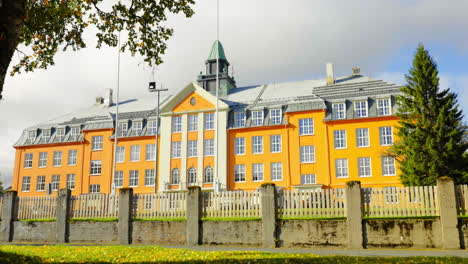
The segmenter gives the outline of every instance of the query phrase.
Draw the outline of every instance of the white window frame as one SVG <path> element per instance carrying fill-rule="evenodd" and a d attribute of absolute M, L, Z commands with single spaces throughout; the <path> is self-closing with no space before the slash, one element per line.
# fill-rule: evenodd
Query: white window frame
<path fill-rule="evenodd" d="M 70 166 L 76 166 L 77 162 L 77 158 L 78 150 L 74 149 L 75 150 L 69 150 L 68 153 L 67 165 Z"/>
<path fill-rule="evenodd" d="M 393 145 L 393 127 L 389 126 L 384 126 L 386 127 L 379 127 L 379 131 L 380 145 L 383 146 L 389 146 Z"/>
<path fill-rule="evenodd" d="M 74 127 L 71 127 L 70 135 L 73 140 L 77 140 L 77 137 L 78 139 L 81 133 L 81 128 L 78 126 Z"/>
<path fill-rule="evenodd" d="M 197 145 L 198 141 L 196 140 L 188 140 L 187 143 L 187 157 L 197 157 L 198 155 L 198 143 Z"/>
<path fill-rule="evenodd" d="M 115 188 L 121 188 L 123 187 L 124 177 L 124 172 L 122 171 L 116 171 L 115 174 L 114 180 L 114 184 Z"/>
<path fill-rule="evenodd" d="M 310 135 L 314 135 L 314 119 L 312 118 L 302 118 L 304 119 L 299 119 L 299 134 L 302 136 Z"/>
<path fill-rule="evenodd" d="M 346 104 L 344 103 L 333 103 L 332 105 L 332 109 L 333 119 L 339 120 L 342 119 L 346 119 Z"/>
<path fill-rule="evenodd" d="M 274 181 L 282 181 L 283 179 L 283 169 L 282 162 L 273 162 L 270 164 L 271 176 L 271 180 Z"/>
<path fill-rule="evenodd" d="M 366 101 L 355 101 L 354 104 L 355 117 L 362 118 L 364 117 L 368 117 L 368 102 Z"/>
<path fill-rule="evenodd" d="M 60 188 L 60 175 L 58 174 L 54 174 L 52 175 L 51 186 L 51 190 L 54 191 L 58 191 Z"/>
<path fill-rule="evenodd" d="M 239 112 L 234 112 L 234 127 L 237 128 L 245 127 L 246 121 L 246 112 L 244 111 L 237 111 Z"/>
<path fill-rule="evenodd" d="M 76 176 L 76 174 L 67 174 L 66 183 L 66 188 L 72 190 L 76 189 L 75 188 Z"/>
<path fill-rule="evenodd" d="M 123 146 L 117 146 L 116 151 L 116 163 L 121 163 L 125 162 L 125 147 Z"/>
<path fill-rule="evenodd" d="M 100 160 L 91 160 L 90 165 L 90 175 L 101 175 L 102 165 L 102 161 Z"/>
<path fill-rule="evenodd" d="M 245 182 L 246 175 L 245 164 L 235 164 L 234 167 L 234 182 Z"/>
<path fill-rule="evenodd" d="M 135 135 L 138 136 L 140 135 L 143 129 L 143 122 L 141 121 L 132 121 L 132 130 L 136 131 L 135 132 Z"/>
<path fill-rule="evenodd" d="M 343 158 L 339 159 L 335 159 L 335 172 L 336 178 L 349 178 L 349 172 L 348 159 L 346 158 Z"/>
<path fill-rule="evenodd" d="M 129 173 L 129 187 L 138 187 L 139 183 L 139 170 L 130 170 Z"/>
<path fill-rule="evenodd" d="M 187 128 L 188 132 L 197 131 L 198 129 L 198 114 L 190 114 L 192 115 L 188 115 L 187 120 L 188 118 L 188 123 Z"/>
<path fill-rule="evenodd" d="M 204 156 L 214 156 L 214 139 L 204 139 Z"/>
<path fill-rule="evenodd" d="M 197 169 L 194 167 L 190 167 L 187 171 L 187 181 L 188 185 L 192 185 L 197 183 Z"/>
<path fill-rule="evenodd" d="M 304 185 L 316 184 L 316 174 L 302 174 L 301 176 L 303 186 Z"/>
<path fill-rule="evenodd" d="M 282 118 L 282 110 L 280 109 L 270 109 L 270 116 L 271 124 L 275 125 L 280 124 L 281 124 Z"/>
<path fill-rule="evenodd" d="M 346 149 L 347 147 L 347 131 L 345 130 L 334 130 L 334 145 L 335 149 Z"/>
<path fill-rule="evenodd" d="M 145 149 L 145 160 L 148 161 L 155 161 L 156 159 L 156 145 L 154 144 L 146 144 Z"/>
<path fill-rule="evenodd" d="M 245 137 L 237 137 L 234 139 L 235 151 L 235 155 L 245 155 L 246 151 L 245 144 Z"/>
<path fill-rule="evenodd" d="M 304 146 L 300 146 L 300 160 L 301 164 L 314 163 L 315 163 L 315 146 L 313 145 L 302 145 Z"/>
<path fill-rule="evenodd" d="M 391 156 L 383 156 L 381 157 L 382 169 L 382 175 L 385 176 L 396 176 L 396 169 L 395 158 Z"/>
<path fill-rule="evenodd" d="M 156 135 L 157 131 L 157 128 L 158 124 L 157 120 L 148 120 L 147 123 L 147 131 L 148 135 Z"/>
<path fill-rule="evenodd" d="M 358 177 L 372 177 L 372 165 L 371 158 L 369 157 L 360 157 L 357 159 L 358 167 Z"/>
<path fill-rule="evenodd" d="M 63 154 L 62 151 L 54 151 L 53 154 L 53 167 L 58 167 L 62 166 L 62 158 Z"/>
<path fill-rule="evenodd" d="M 140 161 L 141 156 L 140 145 L 132 145 L 130 148 L 130 162 L 136 162 Z"/>
<path fill-rule="evenodd" d="M 21 191 L 24 192 L 30 192 L 31 182 L 31 176 L 23 176 L 22 179 L 22 184 Z"/>
<path fill-rule="evenodd" d="M 57 128 L 55 134 L 56 132 L 56 137 L 58 141 L 62 141 L 64 139 L 65 135 L 65 128 Z"/>
<path fill-rule="evenodd" d="M 369 128 L 357 128 L 356 131 L 356 146 L 359 148 L 370 147 Z"/>
<path fill-rule="evenodd" d="M 172 133 L 181 133 L 182 129 L 182 116 L 178 115 L 180 116 L 172 116 L 171 123 L 171 129 Z"/>
<path fill-rule="evenodd" d="M 204 178 L 203 176 L 204 183 L 208 183 L 209 184 L 213 183 L 213 167 L 209 166 L 207 166 L 206 168 L 205 166 L 204 173 Z"/>
<path fill-rule="evenodd" d="M 204 113 L 204 130 L 214 130 L 214 117 L 215 113 Z"/>
<path fill-rule="evenodd" d="M 377 99 L 377 112 L 378 116 L 387 116 L 392 114 L 391 100 L 390 98 L 387 98 L 383 99 Z"/>
<path fill-rule="evenodd" d="M 92 139 L 92 149 L 93 151 L 102 150 L 103 148 L 103 136 L 93 136 Z"/>
<path fill-rule="evenodd" d="M 100 193 L 100 184 L 90 184 L 89 187 L 89 193 Z"/>
<path fill-rule="evenodd" d="M 39 175 L 38 177 L 37 175 L 36 187 L 36 191 L 39 192 L 45 191 L 46 181 L 46 176 L 44 175 Z"/>
<path fill-rule="evenodd" d="M 171 144 L 171 157 L 172 159 L 177 158 L 181 158 L 181 141 L 172 141 Z"/>
<path fill-rule="evenodd" d="M 119 122 L 118 127 L 118 137 L 126 137 L 128 132 L 128 122 Z"/>
<path fill-rule="evenodd" d="M 173 168 L 171 171 L 171 180 L 170 178 L 171 185 L 176 185 L 180 184 L 180 169 L 178 168 Z"/>
<path fill-rule="evenodd" d="M 44 168 L 47 167 L 48 153 L 49 152 L 40 152 L 39 155 L 38 167 L 40 168 Z"/>
<path fill-rule="evenodd" d="M 260 182 L 264 181 L 264 164 L 262 163 L 256 163 L 252 164 L 252 181 L 255 182 Z"/>
<path fill-rule="evenodd" d="M 144 182 L 145 186 L 154 186 L 155 184 L 156 175 L 155 174 L 155 169 L 146 169 L 145 172 L 145 178 Z"/>
<path fill-rule="evenodd" d="M 270 152 L 273 153 L 281 153 L 282 151 L 282 136 L 280 135 L 270 135 Z"/>
<path fill-rule="evenodd" d="M 37 135 L 37 131 L 35 130 L 33 131 L 28 131 L 27 137 L 27 141 L 32 144 L 36 139 Z"/>
<path fill-rule="evenodd" d="M 44 129 L 42 130 L 43 136 L 42 134 L 43 139 L 46 143 L 50 140 L 51 134 L 51 129 Z"/>
<path fill-rule="evenodd" d="M 252 154 L 262 154 L 263 152 L 263 136 L 252 136 Z"/>
<path fill-rule="evenodd" d="M 264 117 L 264 111 L 262 110 L 256 110 L 251 112 L 252 116 L 252 126 L 261 126 L 263 125 Z"/>
<path fill-rule="evenodd" d="M 24 164 L 24 168 L 32 168 L 33 162 L 33 153 L 25 153 Z"/>

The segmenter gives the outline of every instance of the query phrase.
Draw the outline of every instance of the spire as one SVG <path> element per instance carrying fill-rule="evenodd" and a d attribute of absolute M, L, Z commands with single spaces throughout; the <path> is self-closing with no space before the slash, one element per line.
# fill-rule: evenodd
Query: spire
<path fill-rule="evenodd" d="M 216 60 L 217 58 L 217 54 L 219 51 L 219 59 L 222 60 L 227 60 L 225 54 L 222 44 L 217 39 L 213 44 L 209 55 L 207 60 Z"/>

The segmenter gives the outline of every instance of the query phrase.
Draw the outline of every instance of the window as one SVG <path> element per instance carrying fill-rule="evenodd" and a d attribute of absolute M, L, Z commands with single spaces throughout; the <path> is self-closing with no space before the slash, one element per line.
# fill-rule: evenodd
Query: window
<path fill-rule="evenodd" d="M 182 118 L 181 116 L 173 116 L 172 119 L 172 133 L 179 133 L 181 132 L 181 128 Z"/>
<path fill-rule="evenodd" d="M 121 146 L 117 146 L 116 151 L 116 163 L 123 163 L 125 160 L 125 147 Z"/>
<path fill-rule="evenodd" d="M 155 184 L 155 180 L 156 176 L 155 173 L 155 169 L 148 169 L 146 170 L 145 171 L 145 186 L 154 186 Z"/>
<path fill-rule="evenodd" d="M 234 112 L 234 127 L 238 128 L 239 127 L 245 127 L 245 121 L 246 117 L 245 112 Z"/>
<path fill-rule="evenodd" d="M 197 140 L 190 140 L 188 141 L 187 150 L 187 156 L 190 157 L 196 157 L 197 155 Z"/>
<path fill-rule="evenodd" d="M 192 115 L 188 115 L 188 131 L 197 131 L 198 127 L 198 115 L 196 114 Z"/>
<path fill-rule="evenodd" d="M 197 181 L 197 175 L 196 168 L 192 167 L 188 169 L 188 175 L 187 173 L 188 179 L 188 183 L 191 184 L 195 184 Z"/>
<path fill-rule="evenodd" d="M 103 146 L 103 136 L 93 136 L 92 139 L 92 150 L 102 150 Z"/>
<path fill-rule="evenodd" d="M 245 182 L 245 165 L 243 164 L 236 164 L 234 167 L 234 181 L 237 182 Z"/>
<path fill-rule="evenodd" d="M 385 200 L 387 204 L 395 204 L 399 202 L 399 195 L 397 191 L 396 187 L 384 187 Z"/>
<path fill-rule="evenodd" d="M 388 126 L 386 127 L 379 127 L 380 141 L 380 145 L 383 146 L 388 146 L 393 144 L 393 138 L 392 127 Z"/>
<path fill-rule="evenodd" d="M 271 109 L 270 112 L 270 116 L 271 124 L 277 125 L 275 124 L 281 124 L 282 118 L 282 113 L 281 109 Z"/>
<path fill-rule="evenodd" d="M 56 137 L 58 141 L 62 141 L 64 139 L 65 135 L 65 128 L 57 128 L 56 131 Z"/>
<path fill-rule="evenodd" d="M 315 147 L 311 145 L 308 145 L 304 146 L 300 146 L 300 157 L 301 163 L 314 163 L 315 161 Z"/>
<path fill-rule="evenodd" d="M 149 135 L 156 135 L 157 129 L 157 120 L 149 120 L 147 123 L 147 130 Z"/>
<path fill-rule="evenodd" d="M 139 171 L 137 170 L 130 170 L 129 179 L 129 186 L 132 187 L 138 187 L 139 181 Z"/>
<path fill-rule="evenodd" d="M 36 191 L 44 191 L 45 189 L 46 180 L 45 176 L 37 176 L 36 189 Z"/>
<path fill-rule="evenodd" d="M 214 128 L 214 113 L 205 113 L 204 116 L 204 130 L 213 130 Z"/>
<path fill-rule="evenodd" d="M 24 168 L 32 168 L 33 158 L 33 154 L 31 153 L 25 153 L 24 166 Z"/>
<path fill-rule="evenodd" d="M 377 99 L 377 107 L 378 115 L 381 116 L 390 115 L 391 113 L 391 102 L 390 98 L 386 98 L 388 99 Z"/>
<path fill-rule="evenodd" d="M 312 118 L 308 118 L 304 119 L 299 119 L 299 129 L 300 135 L 313 135 L 314 133 L 314 123 Z"/>
<path fill-rule="evenodd" d="M 81 133 L 81 131 L 80 127 L 72 127 L 71 130 L 71 136 L 73 140 L 77 140 Z"/>
<path fill-rule="evenodd" d="M 61 166 L 62 164 L 62 151 L 54 151 L 53 156 L 53 166 L 56 167 Z"/>
<path fill-rule="evenodd" d="M 204 142 L 204 156 L 213 156 L 214 154 L 214 139 L 205 139 Z"/>
<path fill-rule="evenodd" d="M 346 110 L 345 103 L 334 103 L 333 105 L 332 103 L 333 119 L 345 119 L 346 117 Z"/>
<path fill-rule="evenodd" d="M 69 150 L 68 153 L 68 162 L 67 162 L 69 166 L 72 166 L 77 164 L 77 150 Z"/>
<path fill-rule="evenodd" d="M 235 138 L 235 155 L 244 155 L 245 153 L 245 138 L 243 137 L 238 137 L 240 138 Z"/>
<path fill-rule="evenodd" d="M 47 162 L 48 154 L 47 152 L 40 152 L 39 154 L 39 158 L 38 167 L 41 168 L 45 167 L 47 166 Z"/>
<path fill-rule="evenodd" d="M 349 176 L 348 173 L 348 159 L 337 159 L 335 160 L 336 174 L 336 178 L 346 178 Z"/>
<path fill-rule="evenodd" d="M 123 171 L 115 171 L 114 181 L 115 187 L 115 188 L 119 188 L 123 187 L 124 173 Z"/>
<path fill-rule="evenodd" d="M 252 169 L 252 176 L 253 176 L 252 180 L 255 181 L 263 181 L 264 179 L 264 167 L 262 163 L 255 163 L 257 164 L 253 164 Z"/>
<path fill-rule="evenodd" d="M 271 163 L 271 180 L 274 181 L 278 181 L 282 180 L 282 163 L 280 162 L 275 162 Z"/>
<path fill-rule="evenodd" d="M 334 143 L 335 149 L 344 149 L 347 147 L 346 136 L 346 130 L 335 130 L 334 133 Z"/>
<path fill-rule="evenodd" d="M 171 158 L 180 158 L 181 156 L 181 142 L 179 141 L 175 141 L 170 144 L 172 144 L 171 149 Z"/>
<path fill-rule="evenodd" d="M 43 141 L 46 142 L 48 142 L 51 136 L 51 129 L 45 129 L 43 130 L 42 131 L 43 135 L 42 138 L 43 136 Z"/>
<path fill-rule="evenodd" d="M 395 162 L 395 158 L 390 156 L 383 156 L 382 159 L 382 168 L 383 176 L 392 176 L 396 175 Z"/>
<path fill-rule="evenodd" d="M 134 134 L 138 136 L 139 135 L 141 134 L 143 125 L 142 126 L 142 121 L 133 121 L 132 123 Z"/>
<path fill-rule="evenodd" d="M 36 141 L 37 131 L 28 131 L 28 135 L 27 139 L 29 143 L 34 143 L 35 139 Z"/>
<path fill-rule="evenodd" d="M 259 154 L 263 153 L 263 136 L 253 136 L 252 139 L 252 150 L 253 154 Z"/>
<path fill-rule="evenodd" d="M 357 147 L 369 147 L 369 129 L 367 128 L 359 128 L 357 129 L 356 130 L 356 143 Z"/>
<path fill-rule="evenodd" d="M 30 190 L 31 177 L 29 176 L 23 176 L 22 179 L 22 192 L 29 192 Z"/>
<path fill-rule="evenodd" d="M 171 184 L 179 184 L 180 182 L 180 170 L 178 168 L 174 168 L 173 170 L 172 168 L 171 177 Z"/>
<path fill-rule="evenodd" d="M 156 149 L 155 144 L 147 144 L 146 147 L 145 160 L 150 161 L 155 161 L 156 159 Z"/>
<path fill-rule="evenodd" d="M 90 174 L 93 175 L 100 175 L 101 173 L 101 160 L 92 160 L 91 163 L 90 170 Z"/>
<path fill-rule="evenodd" d="M 205 168 L 204 173 L 204 183 L 212 183 L 213 181 L 213 168 L 210 166 L 209 166 Z"/>
<path fill-rule="evenodd" d="M 138 145 L 132 145 L 130 151 L 131 152 L 130 155 L 130 160 L 131 162 L 135 162 L 140 160 L 140 146 Z"/>
<path fill-rule="evenodd" d="M 372 176 L 371 167 L 371 161 L 370 157 L 361 157 L 359 158 L 358 159 L 358 176 L 361 177 L 370 177 Z"/>
<path fill-rule="evenodd" d="M 367 101 L 357 101 L 355 102 L 354 103 L 355 117 L 367 117 L 368 115 L 368 106 Z"/>
<path fill-rule="evenodd" d="M 128 123 L 126 122 L 121 122 L 123 123 L 119 123 L 118 128 L 118 137 L 125 137 L 127 135 L 128 129 Z"/>
<path fill-rule="evenodd" d="M 52 180 L 51 185 L 52 191 L 55 191 L 59 190 L 60 186 L 60 175 L 52 175 Z"/>
<path fill-rule="evenodd" d="M 309 184 L 316 184 L 316 175 L 314 174 L 305 174 L 301 175 L 302 184 L 306 185 Z"/>
<path fill-rule="evenodd" d="M 89 187 L 89 193 L 100 193 L 100 184 L 91 184 Z"/>
<path fill-rule="evenodd" d="M 270 138 L 270 151 L 273 153 L 280 153 L 282 151 L 281 136 L 282 135 L 271 135 Z"/>
<path fill-rule="evenodd" d="M 75 181 L 76 175 L 74 174 L 67 174 L 66 188 L 72 190 L 76 189 L 75 188 Z"/>
<path fill-rule="evenodd" d="M 263 111 L 252 111 L 252 126 L 259 126 L 263 125 Z"/>

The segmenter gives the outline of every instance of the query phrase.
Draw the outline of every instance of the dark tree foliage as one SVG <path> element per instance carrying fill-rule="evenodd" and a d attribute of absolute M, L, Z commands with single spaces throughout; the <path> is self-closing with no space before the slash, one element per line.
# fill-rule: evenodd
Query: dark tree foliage
<path fill-rule="evenodd" d="M 467 143 L 463 141 L 465 129 L 462 125 L 462 112 L 458 109 L 457 96 L 448 89 L 442 91 L 439 87 L 439 82 L 437 64 L 421 43 L 416 52 L 409 74 L 405 76 L 407 85 L 401 88 L 402 95 L 397 98 L 399 123 L 398 134 L 399 140 L 395 145 L 392 150 L 401 166 L 401 182 L 407 186 L 434 185 L 438 177 L 447 176 L 452 177 L 458 183 L 467 182 L 467 165 L 465 151 L 468 147 Z"/>
<path fill-rule="evenodd" d="M 182 13 L 187 17 L 192 16 L 194 0 L 124 0 L 120 1 L 86 0 L 0 0 L 0 100 L 7 70 L 13 55 L 16 51 L 20 57 L 20 62 L 12 67 L 11 76 L 22 71 L 28 72 L 38 68 L 46 69 L 50 65 L 54 65 L 54 56 L 60 50 L 76 50 L 87 47 L 83 35 L 84 31 L 91 26 L 97 27 L 97 49 L 104 45 L 115 47 L 118 43 L 118 31 L 125 32 L 126 36 L 122 36 L 123 40 L 121 51 L 129 50 L 132 55 L 139 53 L 150 66 L 162 63 L 161 55 L 165 53 L 167 47 L 166 42 L 173 33 L 173 29 L 163 26 L 169 13 Z"/>

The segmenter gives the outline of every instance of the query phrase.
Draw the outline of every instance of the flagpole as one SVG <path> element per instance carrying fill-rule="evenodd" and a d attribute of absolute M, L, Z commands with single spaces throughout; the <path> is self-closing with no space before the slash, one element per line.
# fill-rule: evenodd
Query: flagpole
<path fill-rule="evenodd" d="M 214 182 L 214 187 L 215 191 L 219 191 L 219 175 L 218 171 L 219 165 L 218 167 L 219 161 L 219 51 L 219 17 L 219 0 L 217 0 L 217 27 L 216 56 L 216 136 L 215 134 L 216 140 L 216 151 L 215 164 L 216 178 Z"/>
<path fill-rule="evenodd" d="M 114 155 L 113 164 L 113 169 L 111 177 L 111 194 L 115 194 L 116 187 L 114 182 L 115 178 L 116 168 L 116 156 L 117 152 L 118 136 L 118 123 L 119 99 L 120 77 L 120 32 L 119 30 L 118 43 L 118 50 L 117 81 L 116 102 L 115 122 L 114 137 L 114 150 L 113 157 Z"/>

